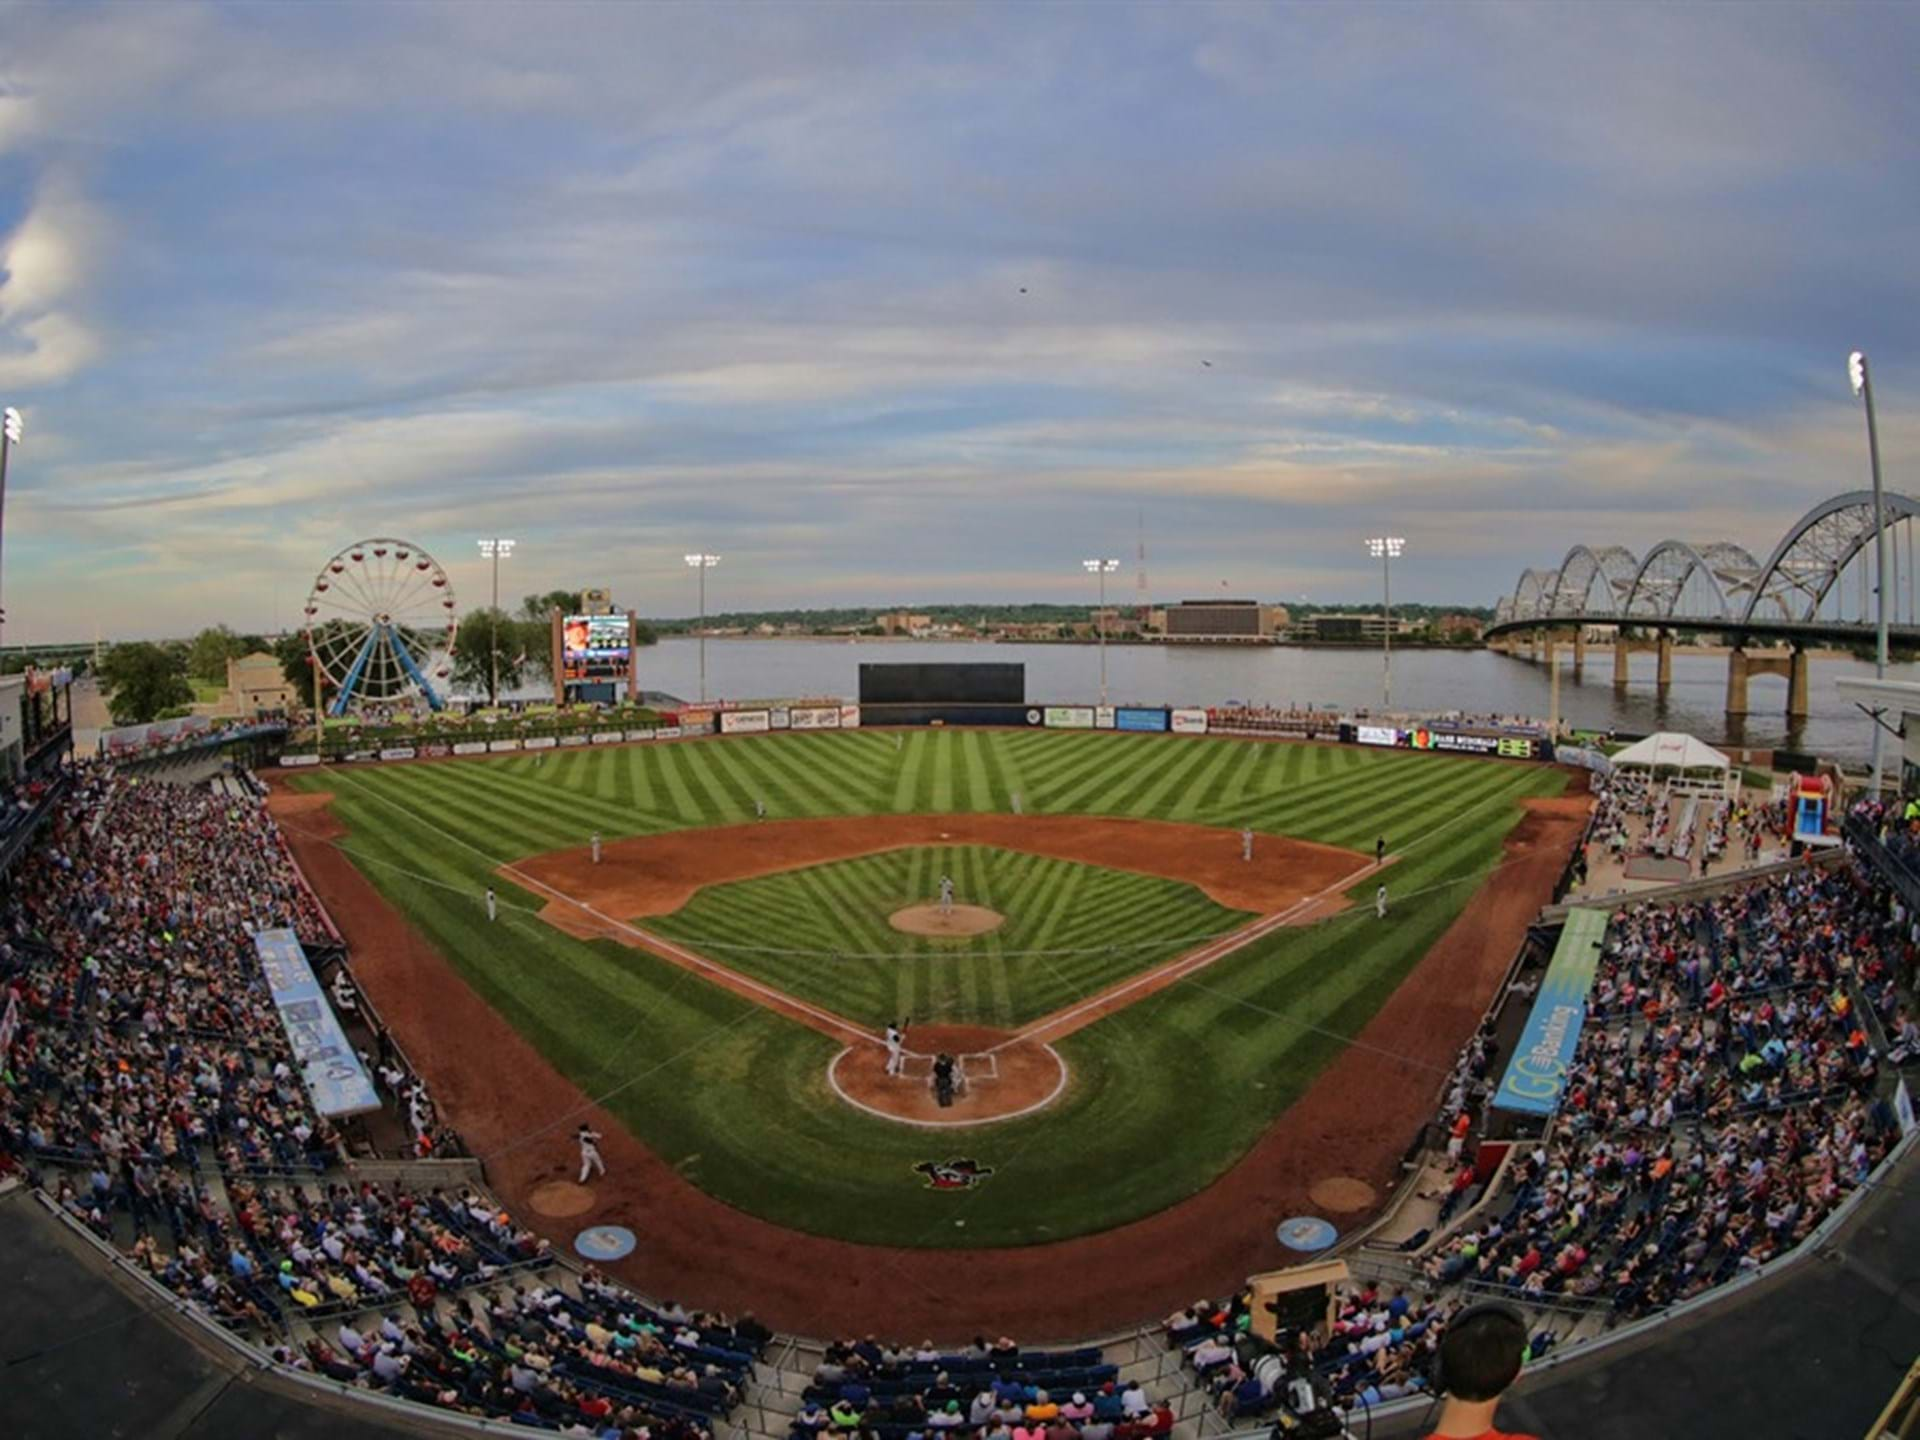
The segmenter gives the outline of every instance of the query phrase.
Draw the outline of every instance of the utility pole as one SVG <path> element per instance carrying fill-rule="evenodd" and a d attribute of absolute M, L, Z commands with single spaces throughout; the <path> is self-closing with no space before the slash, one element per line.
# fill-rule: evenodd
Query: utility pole
<path fill-rule="evenodd" d="M 1383 561 L 1383 710 L 1391 710 L 1391 643 L 1392 621 L 1390 579 L 1390 561 L 1402 555 L 1405 542 L 1402 537 L 1370 537 L 1366 542 L 1369 554 Z"/>
<path fill-rule="evenodd" d="M 490 637 L 490 675 L 489 708 L 496 708 L 498 696 L 498 667 L 500 631 L 500 614 L 498 588 L 500 559 L 510 557 L 517 542 L 513 539 L 496 537 L 481 539 L 477 542 L 483 557 L 490 558 L 492 567 L 491 611 L 489 623 Z"/>

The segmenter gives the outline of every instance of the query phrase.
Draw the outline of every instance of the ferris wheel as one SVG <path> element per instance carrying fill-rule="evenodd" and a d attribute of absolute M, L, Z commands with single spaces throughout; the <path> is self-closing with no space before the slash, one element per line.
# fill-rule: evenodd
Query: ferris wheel
<path fill-rule="evenodd" d="M 328 710 L 338 717 L 356 703 L 390 703 L 417 693 L 436 711 L 444 705 L 440 689 L 450 677 L 452 652 L 458 623 L 452 586 L 442 567 L 420 547 L 395 538 L 375 538 L 356 543 L 331 557 L 316 576 L 303 613 L 311 663 L 337 693 Z"/>

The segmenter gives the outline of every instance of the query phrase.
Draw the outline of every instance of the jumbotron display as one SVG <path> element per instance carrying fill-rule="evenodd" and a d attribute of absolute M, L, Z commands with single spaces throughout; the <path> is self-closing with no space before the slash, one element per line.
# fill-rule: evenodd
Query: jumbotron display
<path fill-rule="evenodd" d="M 630 674 L 632 656 L 629 618 L 625 614 L 566 616 L 562 623 L 562 677 L 564 681 L 623 680 Z"/>
<path fill-rule="evenodd" d="M 1020 705 L 1025 702 L 1024 664 L 993 662 L 989 663 L 861 663 L 859 670 L 861 704 L 918 704 L 931 703 Z"/>

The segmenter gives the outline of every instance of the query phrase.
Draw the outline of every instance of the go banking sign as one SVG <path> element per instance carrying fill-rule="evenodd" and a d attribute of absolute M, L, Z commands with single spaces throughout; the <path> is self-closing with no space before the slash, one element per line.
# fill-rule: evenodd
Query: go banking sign
<path fill-rule="evenodd" d="M 1588 1000 L 1610 915 L 1603 911 L 1575 909 L 1570 912 L 1519 1041 L 1492 1102 L 1495 1108 L 1542 1116 L 1553 1114 L 1564 1092 L 1566 1077 L 1584 1022 Z"/>

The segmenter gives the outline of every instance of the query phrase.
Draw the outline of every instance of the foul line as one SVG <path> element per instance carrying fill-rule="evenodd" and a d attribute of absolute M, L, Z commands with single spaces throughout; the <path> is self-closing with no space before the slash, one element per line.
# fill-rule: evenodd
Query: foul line
<path fill-rule="evenodd" d="M 1049 1038 L 1058 1039 L 1082 1026 L 1069 1023 L 1083 1015 L 1106 1006 L 1144 986 L 1167 987 L 1285 926 L 1332 896 L 1356 884 L 1364 876 L 1382 871 L 1400 856 L 1389 856 L 1385 864 L 1367 863 L 1340 880 L 1236 932 L 1162 966 L 1133 977 L 1066 1008 L 1036 1020 L 985 1053 L 993 1053 L 1052 1031 Z"/>

